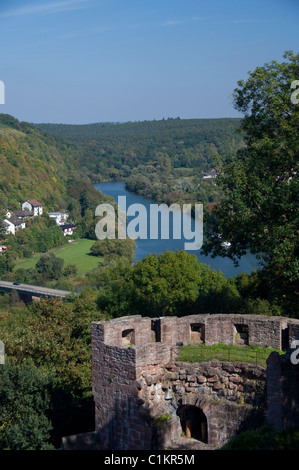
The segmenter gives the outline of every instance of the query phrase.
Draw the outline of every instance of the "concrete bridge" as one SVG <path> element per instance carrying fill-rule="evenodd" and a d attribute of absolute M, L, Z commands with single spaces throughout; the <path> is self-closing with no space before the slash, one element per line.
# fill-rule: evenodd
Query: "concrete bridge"
<path fill-rule="evenodd" d="M 0 280 L 0 290 L 10 291 L 15 290 L 21 297 L 30 298 L 31 300 L 35 298 L 45 298 L 47 297 L 64 298 L 72 294 L 70 291 L 55 289 L 51 289 L 51 288 L 32 285 L 14 282 Z"/>

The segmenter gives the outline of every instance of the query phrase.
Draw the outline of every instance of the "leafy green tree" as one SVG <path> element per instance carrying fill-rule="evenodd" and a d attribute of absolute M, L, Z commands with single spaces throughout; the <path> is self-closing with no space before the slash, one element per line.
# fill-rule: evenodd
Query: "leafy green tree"
<path fill-rule="evenodd" d="M 50 397 L 51 381 L 50 377 L 40 371 L 30 363 L 15 364 L 8 359 L 4 365 L 0 366 L 0 380 L 1 384 L 0 393 L 0 450 L 49 450 L 54 448 L 49 442 L 52 426 L 48 416 L 50 408 Z"/>
<path fill-rule="evenodd" d="M 236 261 L 249 250 L 254 254 L 262 255 L 263 275 L 266 281 L 269 298 L 274 298 L 284 304 L 289 314 L 294 314 L 298 309 L 299 254 L 298 241 L 299 214 L 298 209 L 299 200 L 298 171 L 299 144 L 298 137 L 299 106 L 291 101 L 292 83 L 299 75 L 299 56 L 287 51 L 284 55 L 286 61 L 279 63 L 273 61 L 251 72 L 247 81 L 239 81 L 233 95 L 235 108 L 245 114 L 239 130 L 243 133 L 246 146 L 235 155 L 230 155 L 224 160 L 220 175 L 217 179 L 217 184 L 223 190 L 224 198 L 213 212 L 213 217 L 209 222 L 207 242 L 203 246 L 205 252 L 210 252 L 214 256 L 219 255 L 230 256 Z M 229 250 L 222 245 L 223 240 L 232 242 Z"/>
<path fill-rule="evenodd" d="M 185 315 L 187 311 L 191 312 L 197 297 L 205 266 L 198 264 L 196 255 L 191 255 L 184 251 L 180 251 L 174 252 L 168 251 L 157 256 L 155 255 L 150 255 L 137 264 L 133 272 L 132 280 L 134 284 L 134 295 L 136 304 L 142 313 L 155 316 L 172 315 Z"/>
<path fill-rule="evenodd" d="M 197 257 L 184 251 L 172 252 L 168 251 L 158 256 L 152 254 L 141 260 L 133 266 L 123 262 L 110 265 L 103 271 L 99 279 L 99 287 L 98 304 L 100 309 L 114 317 L 136 314 L 152 316 L 176 315 L 180 316 L 205 311 L 227 312 L 231 311 L 240 304 L 240 296 L 233 282 L 225 279 L 222 273 L 218 273 L 206 265 L 197 262 Z"/>
<path fill-rule="evenodd" d="M 55 280 L 59 279 L 62 275 L 63 259 L 56 257 L 54 253 L 51 252 L 43 254 L 36 264 L 36 270 L 39 275 L 44 279 L 49 280 Z"/>
<path fill-rule="evenodd" d="M 29 306 L 24 310 L 13 313 L 0 313 L 0 321 L 1 339 L 5 345 L 5 351 L 8 357 L 18 364 L 26 364 L 29 360 L 40 372 L 41 376 L 51 376 L 52 386 L 50 391 L 51 405 L 49 416 L 53 425 L 51 440 L 56 446 L 60 445 L 62 436 L 86 431 L 92 431 L 94 427 L 94 405 L 92 397 L 91 368 L 91 348 L 90 325 L 92 321 L 107 319 L 99 311 L 96 303 L 97 291 L 89 289 L 83 292 L 72 301 L 67 303 L 57 299 L 44 299 Z"/>
<path fill-rule="evenodd" d="M 103 240 L 97 240 L 93 246 L 92 244 L 91 250 L 92 254 L 96 256 L 101 256 L 107 259 L 115 258 L 117 256 L 125 257 L 127 259 L 131 262 L 135 261 L 134 260 L 135 252 L 135 242 L 129 238 L 125 239 L 112 239 L 106 238 Z"/>
<path fill-rule="evenodd" d="M 72 276 L 76 275 L 78 270 L 76 265 L 70 264 L 66 266 L 63 271 L 63 276 L 68 277 L 68 276 Z"/>
<path fill-rule="evenodd" d="M 14 268 L 13 262 L 10 255 L 8 254 L 4 254 L 0 255 L 0 276 L 4 276 L 13 271 L 13 266 Z"/>
<path fill-rule="evenodd" d="M 134 285 L 132 279 L 132 272 L 134 268 L 125 258 L 118 258 L 112 261 L 109 265 L 101 269 L 98 283 L 100 287 L 97 303 L 100 310 L 114 318 L 131 314 L 136 314 L 138 310 L 131 300 L 134 298 Z"/>

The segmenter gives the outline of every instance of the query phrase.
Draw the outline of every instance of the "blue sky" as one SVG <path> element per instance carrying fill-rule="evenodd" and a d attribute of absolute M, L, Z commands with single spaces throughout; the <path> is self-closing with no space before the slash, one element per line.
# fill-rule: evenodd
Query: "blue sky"
<path fill-rule="evenodd" d="M 53 0 L 0 0 L 0 78 L 5 84 L 5 104 L 0 104 L 0 112 L 11 114 L 21 120 L 32 122 L 79 123 L 140 121 L 171 117 L 190 118 L 215 118 L 240 116 L 232 106 L 231 95 L 239 79 L 246 79 L 248 72 L 272 60 L 281 61 L 284 50 L 298 51 L 298 22 L 299 0 Z"/>

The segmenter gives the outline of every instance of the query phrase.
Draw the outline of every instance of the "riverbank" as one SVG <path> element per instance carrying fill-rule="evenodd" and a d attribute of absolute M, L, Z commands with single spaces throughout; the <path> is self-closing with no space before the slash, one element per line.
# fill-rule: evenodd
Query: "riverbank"
<path fill-rule="evenodd" d="M 249 253 L 240 259 L 239 266 L 235 266 L 233 261 L 227 257 L 214 257 L 202 255 L 201 250 L 191 251 L 186 250 L 190 253 L 195 255 L 199 262 L 209 265 L 213 269 L 220 271 L 227 277 L 232 277 L 242 272 L 250 273 L 259 268 L 258 261 L 255 256 Z M 158 255 L 167 251 L 184 250 L 184 244 L 187 240 L 185 238 L 177 239 L 170 238 L 166 239 L 151 239 L 148 235 L 148 239 L 137 239 L 136 242 L 137 247 L 135 251 L 135 262 L 150 254 L 154 253 Z M 126 189 L 125 182 L 121 181 L 115 181 L 111 182 L 104 182 L 93 185 L 104 194 L 111 196 L 117 201 L 119 196 L 126 196 L 126 207 L 134 204 L 140 204 L 144 206 L 148 215 L 150 212 L 150 204 L 158 204 L 155 201 L 131 192 Z M 164 215 L 168 217 L 168 212 Z M 149 227 L 149 218 L 147 221 Z"/>

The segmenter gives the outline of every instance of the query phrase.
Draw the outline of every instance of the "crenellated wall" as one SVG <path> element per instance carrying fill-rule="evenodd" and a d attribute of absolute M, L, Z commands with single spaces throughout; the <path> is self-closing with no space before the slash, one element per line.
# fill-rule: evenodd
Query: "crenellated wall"
<path fill-rule="evenodd" d="M 217 343 L 232 344 L 255 344 L 263 347 L 268 346 L 278 349 L 288 347 L 293 339 L 299 338 L 299 321 L 281 317 L 269 317 L 253 315 L 204 314 L 179 317 L 146 318 L 139 316 L 131 316 L 119 318 L 108 322 L 92 322 L 92 357 L 93 391 L 95 406 L 95 434 L 101 437 L 101 445 L 107 449 L 152 449 L 170 445 L 182 434 L 196 425 L 190 417 L 198 409 L 201 413 L 202 425 L 206 431 L 197 431 L 205 434 L 208 444 L 221 445 L 239 431 L 265 418 L 267 406 L 266 381 L 266 367 L 240 363 L 223 363 L 212 361 L 208 363 L 184 364 L 175 362 L 180 345 L 203 341 L 208 345 Z"/>

